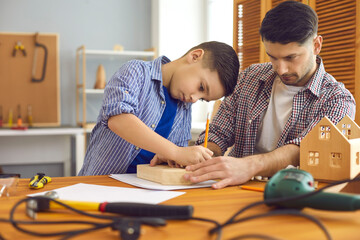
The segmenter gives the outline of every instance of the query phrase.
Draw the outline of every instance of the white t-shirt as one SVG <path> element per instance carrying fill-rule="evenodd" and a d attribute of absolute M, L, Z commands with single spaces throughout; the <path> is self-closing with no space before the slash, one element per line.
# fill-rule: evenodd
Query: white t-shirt
<path fill-rule="evenodd" d="M 276 147 L 282 132 L 292 112 L 293 97 L 301 90 L 305 87 L 301 86 L 299 87 L 286 85 L 282 82 L 278 76 L 274 79 L 271 95 L 268 107 L 265 113 L 262 118 L 258 131 L 255 148 L 255 153 L 264 153 L 273 151 Z"/>

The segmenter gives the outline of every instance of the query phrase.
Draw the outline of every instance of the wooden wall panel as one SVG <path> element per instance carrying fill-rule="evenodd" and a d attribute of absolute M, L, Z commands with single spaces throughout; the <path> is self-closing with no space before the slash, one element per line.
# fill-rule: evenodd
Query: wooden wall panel
<path fill-rule="evenodd" d="M 16 125 L 16 120 L 18 116 L 18 106 L 20 105 L 22 121 L 26 125 L 27 108 L 30 104 L 32 111 L 33 126 L 58 126 L 60 123 L 60 99 L 59 76 L 58 43 L 58 34 L 39 34 L 37 38 L 38 43 L 44 45 L 48 51 L 44 78 L 43 81 L 36 82 L 32 81 L 32 78 L 39 80 L 42 78 L 42 71 L 44 64 L 44 59 L 45 51 L 40 47 L 35 47 L 35 33 L 0 33 L 0 104 L 2 108 L 3 122 L 6 127 L 9 120 L 9 111 L 13 111 L 13 125 Z M 26 52 L 26 57 L 21 50 L 17 50 L 13 57 L 13 49 L 19 41 Z M 35 67 L 35 71 L 33 75 L 33 67 Z"/>

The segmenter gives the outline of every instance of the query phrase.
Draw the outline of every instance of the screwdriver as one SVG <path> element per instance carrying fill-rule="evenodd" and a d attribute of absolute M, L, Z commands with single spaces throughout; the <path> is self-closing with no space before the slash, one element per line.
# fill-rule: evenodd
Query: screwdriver
<path fill-rule="evenodd" d="M 3 117 L 2 114 L 3 116 L 2 111 L 2 105 L 0 105 L 0 127 L 2 127 L 3 123 Z"/>
<path fill-rule="evenodd" d="M 28 126 L 31 127 L 33 126 L 32 111 L 32 106 L 30 105 L 28 105 L 27 111 L 28 109 L 27 114 L 28 122 Z"/>
<path fill-rule="evenodd" d="M 8 125 L 11 129 L 13 122 L 13 113 L 12 109 L 9 109 Z"/>
<path fill-rule="evenodd" d="M 18 108 L 18 114 L 17 123 L 17 127 L 21 127 L 22 125 L 21 111 L 21 107 L 19 103 Z"/>

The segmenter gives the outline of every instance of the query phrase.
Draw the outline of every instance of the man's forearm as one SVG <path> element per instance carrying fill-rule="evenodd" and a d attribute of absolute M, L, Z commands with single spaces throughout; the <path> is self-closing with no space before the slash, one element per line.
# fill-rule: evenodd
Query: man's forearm
<path fill-rule="evenodd" d="M 257 171 L 256 175 L 265 176 L 271 176 L 281 169 L 285 168 L 289 165 L 297 166 L 299 165 L 300 151 L 300 147 L 294 144 L 289 144 L 281 147 L 271 152 L 262 154 L 250 156 L 258 158 L 256 159 L 259 164 L 257 165 L 259 171 Z"/>

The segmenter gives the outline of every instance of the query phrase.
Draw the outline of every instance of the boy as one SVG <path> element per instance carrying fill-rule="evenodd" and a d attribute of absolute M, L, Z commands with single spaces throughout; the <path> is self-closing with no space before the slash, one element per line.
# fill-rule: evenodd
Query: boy
<path fill-rule="evenodd" d="M 185 147 L 191 138 L 190 130 L 191 126 L 191 104 L 200 99 L 208 101 L 217 99 L 231 94 L 236 84 L 239 68 L 239 63 L 237 55 L 231 46 L 219 42 L 205 42 L 191 49 L 182 57 L 172 62 L 164 55 L 150 62 L 132 60 L 121 67 L 106 85 L 102 108 L 99 115 L 97 123 L 92 132 L 84 163 L 79 175 L 99 175 L 121 173 L 136 173 L 136 165 L 150 163 L 153 157 L 167 159 L 169 163 L 184 166 L 201 162 L 211 158 L 213 152 L 201 146 Z"/>

